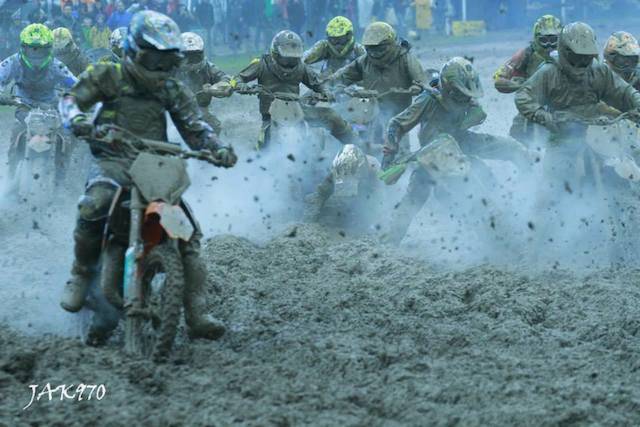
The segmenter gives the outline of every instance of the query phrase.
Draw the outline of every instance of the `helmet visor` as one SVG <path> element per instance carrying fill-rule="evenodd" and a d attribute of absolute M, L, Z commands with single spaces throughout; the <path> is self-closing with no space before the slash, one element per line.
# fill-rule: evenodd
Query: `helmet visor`
<path fill-rule="evenodd" d="M 184 57 L 178 50 L 162 51 L 151 49 L 141 49 L 137 56 L 137 61 L 146 69 L 150 71 L 170 71 L 179 66 Z"/>
<path fill-rule="evenodd" d="M 631 70 L 637 67 L 639 63 L 640 57 L 638 56 L 634 56 L 612 55 L 609 60 L 612 66 L 620 70 Z"/>
<path fill-rule="evenodd" d="M 202 51 L 191 51 L 185 53 L 185 59 L 186 63 L 192 65 L 196 65 L 202 63 L 204 60 L 204 52 Z"/>
<path fill-rule="evenodd" d="M 595 57 L 594 55 L 582 55 L 576 54 L 570 50 L 567 50 L 567 60 L 573 67 L 580 68 L 585 68 L 589 67 L 592 63 Z"/>
<path fill-rule="evenodd" d="M 340 51 L 351 42 L 352 37 L 351 33 L 345 35 L 337 37 L 328 37 L 328 40 L 331 44 L 336 50 Z"/>
<path fill-rule="evenodd" d="M 36 68 L 41 68 L 50 62 L 52 54 L 52 50 L 51 46 L 23 46 L 22 48 L 23 54 L 29 65 Z"/>
<path fill-rule="evenodd" d="M 559 39 L 558 35 L 541 35 L 537 37 L 537 40 L 540 46 L 545 49 L 548 50 L 556 49 L 558 45 L 558 41 Z"/>
<path fill-rule="evenodd" d="M 388 51 L 389 49 L 389 44 L 381 44 L 379 45 L 368 45 L 365 47 L 367 54 L 371 57 L 375 59 L 380 59 L 384 57 Z"/>

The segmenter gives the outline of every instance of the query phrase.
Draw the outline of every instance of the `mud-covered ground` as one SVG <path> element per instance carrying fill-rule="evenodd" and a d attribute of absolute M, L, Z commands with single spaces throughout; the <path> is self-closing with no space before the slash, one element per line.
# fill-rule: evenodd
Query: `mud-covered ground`
<path fill-rule="evenodd" d="M 437 252 L 451 251 L 433 243 L 438 229 L 426 227 L 424 242 L 411 241 L 399 248 L 378 244 L 377 236 L 358 237 L 345 230 L 290 223 L 270 191 L 270 184 L 247 148 L 253 144 L 259 124 L 255 98 L 234 98 L 218 102 L 228 138 L 242 151 L 241 162 L 235 170 L 223 171 L 192 165 L 193 188 L 188 195 L 207 238 L 203 250 L 209 270 L 209 311 L 227 323 L 229 331 L 219 342 L 189 341 L 181 328 L 172 360 L 160 366 L 123 355 L 120 333 L 103 349 L 86 348 L 77 337 L 79 318 L 58 308 L 58 298 L 71 261 L 71 233 L 78 190 L 73 187 L 36 207 L 5 197 L 0 201 L 0 397 L 0 426 L 29 425 L 401 425 L 640 425 L 640 388 L 637 382 L 640 369 L 640 272 L 630 268 L 600 268 L 577 272 L 562 269 L 531 271 L 523 258 L 516 261 L 478 255 L 472 268 Z M 495 68 L 527 39 L 523 35 L 509 40 L 433 48 L 417 47 L 424 66 L 436 67 L 447 57 L 464 53 L 475 57 L 487 93 L 482 102 L 490 116 L 482 131 L 505 135 L 515 110 L 510 98 L 496 94 L 489 81 Z M 46 395 L 25 410 L 31 399 L 30 385 L 104 384 L 107 393 L 102 400 L 62 401 L 58 392 L 50 403 Z M 524 215 L 514 235 L 526 244 L 529 218 Z M 2 123 L 11 123 L 10 112 L 0 112 Z"/>

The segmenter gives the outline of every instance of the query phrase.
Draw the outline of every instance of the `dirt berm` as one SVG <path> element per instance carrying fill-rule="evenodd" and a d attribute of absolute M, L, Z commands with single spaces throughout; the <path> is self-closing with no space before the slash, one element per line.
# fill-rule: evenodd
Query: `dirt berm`
<path fill-rule="evenodd" d="M 394 253 L 390 248 L 309 226 L 298 226 L 261 247 L 241 238 L 224 236 L 208 241 L 204 250 L 210 268 L 212 312 L 226 321 L 231 330 L 219 343 L 187 342 L 182 331 L 173 360 L 164 366 L 133 360 L 121 353 L 117 339 L 104 349 L 86 348 L 77 340 L 54 337 L 25 337 L 0 328 L 0 425 L 148 425 L 152 426 L 257 425 L 391 426 L 396 425 L 640 425 L 640 291 L 637 271 L 605 271 L 580 279 L 563 272 L 533 277 L 483 267 L 449 274 L 436 271 L 423 261 Z M 41 400 L 22 412 L 31 397 L 29 384 L 105 384 L 108 394 L 100 401 L 66 402 Z"/>

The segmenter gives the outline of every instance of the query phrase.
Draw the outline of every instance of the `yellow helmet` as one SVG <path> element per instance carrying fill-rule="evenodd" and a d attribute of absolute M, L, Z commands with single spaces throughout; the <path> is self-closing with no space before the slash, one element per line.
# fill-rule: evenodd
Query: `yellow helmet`
<path fill-rule="evenodd" d="M 336 16 L 327 23 L 326 33 L 328 37 L 341 37 L 353 32 L 353 25 L 351 21 L 347 18 L 342 16 Z"/>
<path fill-rule="evenodd" d="M 74 43 L 72 34 L 71 34 L 70 30 L 64 27 L 58 27 L 52 31 L 53 35 L 53 45 L 54 51 L 58 51 L 62 50 L 72 43 Z"/>

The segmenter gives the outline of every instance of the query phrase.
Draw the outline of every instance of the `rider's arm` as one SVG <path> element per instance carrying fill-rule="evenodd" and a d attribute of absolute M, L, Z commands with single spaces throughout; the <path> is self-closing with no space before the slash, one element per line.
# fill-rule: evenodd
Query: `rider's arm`
<path fill-rule="evenodd" d="M 496 71 L 493 77 L 494 79 L 494 85 L 497 90 L 502 93 L 513 93 L 519 89 L 526 78 L 526 76 L 520 69 L 526 55 L 526 49 L 521 49 Z"/>
<path fill-rule="evenodd" d="M 56 81 L 56 85 L 62 87 L 66 89 L 70 89 L 79 81 L 68 68 L 61 62 L 54 58 L 54 64 L 53 64 Z"/>
<path fill-rule="evenodd" d="M 522 86 L 515 94 L 515 104 L 520 113 L 526 118 L 535 122 L 542 122 L 548 113 L 544 108 L 549 92 L 549 82 L 552 78 L 554 73 L 558 71 L 555 65 L 551 64 L 545 64 L 534 73 Z"/>
<path fill-rule="evenodd" d="M 255 58 L 249 65 L 234 77 L 231 81 L 232 86 L 235 86 L 235 82 L 248 83 L 259 78 L 262 66 L 261 65 L 261 59 Z"/>
<path fill-rule="evenodd" d="M 4 92 L 5 87 L 12 81 L 14 80 L 16 72 L 15 62 L 17 57 L 18 56 L 14 55 L 3 60 L 0 64 L 0 92 Z"/>
<path fill-rule="evenodd" d="M 121 78 L 121 69 L 119 64 L 99 63 L 88 67 L 86 71 L 82 73 L 79 79 L 69 90 L 65 92 L 60 102 L 60 111 L 63 122 L 67 127 L 75 118 L 82 115 L 97 103 L 116 97 L 122 83 Z"/>
<path fill-rule="evenodd" d="M 331 76 L 329 77 L 328 81 L 332 83 L 336 83 L 341 84 L 345 86 L 349 86 L 355 83 L 359 82 L 363 80 L 363 69 L 362 62 L 364 61 L 364 57 L 360 57 L 354 61 L 338 70 Z"/>
<path fill-rule="evenodd" d="M 302 82 L 305 86 L 314 91 L 320 93 L 325 93 L 325 87 L 318 73 L 314 71 L 311 67 L 305 65 L 305 69 L 302 78 Z"/>
<path fill-rule="evenodd" d="M 210 126 L 203 120 L 202 113 L 196 102 L 195 97 L 191 91 L 181 82 L 172 79 L 167 82 L 167 89 L 169 92 L 170 105 L 167 105 L 167 109 L 177 129 L 187 145 L 194 150 L 206 149 L 214 151 L 221 147 L 222 145 Z"/>
<path fill-rule="evenodd" d="M 221 82 L 230 82 L 231 77 L 228 75 L 214 64 L 209 62 L 208 66 L 209 84 L 215 84 Z"/>
<path fill-rule="evenodd" d="M 388 124 L 386 138 L 387 144 L 393 151 L 397 152 L 400 139 L 423 120 L 423 115 L 429 104 L 434 100 L 432 92 L 425 91 L 415 99 L 409 107 L 391 119 Z"/>
<path fill-rule="evenodd" d="M 419 60 L 411 53 L 407 53 L 407 64 L 408 72 L 410 76 L 412 82 L 416 81 L 422 83 L 426 83 L 426 75 L 422 66 Z"/>
<path fill-rule="evenodd" d="M 596 73 L 598 88 L 601 92 L 601 98 L 609 105 L 623 112 L 640 109 L 640 93 L 605 65 L 597 66 Z"/>
<path fill-rule="evenodd" d="M 306 64 L 314 64 L 322 61 L 326 59 L 327 55 L 327 45 L 326 47 L 327 41 L 325 40 L 320 40 L 314 44 L 311 48 L 304 53 L 303 58 L 303 62 Z"/>

